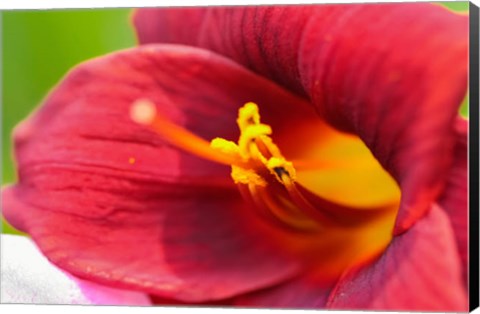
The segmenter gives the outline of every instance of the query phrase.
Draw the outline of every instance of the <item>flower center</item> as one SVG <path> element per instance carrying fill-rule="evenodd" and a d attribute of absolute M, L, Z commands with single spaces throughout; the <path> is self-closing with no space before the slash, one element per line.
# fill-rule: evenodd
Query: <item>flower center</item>
<path fill-rule="evenodd" d="M 206 159 L 231 166 L 231 176 L 245 199 L 250 200 L 254 203 L 259 215 L 268 221 L 282 227 L 295 231 L 309 232 L 317 230 L 332 223 L 332 219 L 324 214 L 308 201 L 297 187 L 295 169 L 292 163 L 283 156 L 279 148 L 270 137 L 272 130 L 269 125 L 261 123 L 258 106 L 254 102 L 249 102 L 239 109 L 237 123 L 240 130 L 240 135 L 237 143 L 221 138 L 216 138 L 209 142 L 185 129 L 171 122 L 156 111 L 155 106 L 151 101 L 144 99 L 135 101 L 131 109 L 131 117 L 137 123 L 149 125 L 172 144 L 186 151 Z"/>
<path fill-rule="evenodd" d="M 237 143 L 223 138 L 215 138 L 209 142 L 173 122 L 157 111 L 154 103 L 146 99 L 139 99 L 132 104 L 130 115 L 135 122 L 149 126 L 170 143 L 178 148 L 202 158 L 226 165 L 231 166 L 231 177 L 245 200 L 253 204 L 252 208 L 261 219 L 276 230 L 288 231 L 285 245 L 302 254 L 306 254 L 307 258 L 333 276 L 338 274 L 347 265 L 368 259 L 384 249 L 391 239 L 391 234 L 400 196 L 398 187 L 359 140 L 339 133 L 323 124 L 309 124 L 312 119 L 288 134 L 277 137 L 285 148 L 283 154 L 272 138 L 272 127 L 261 122 L 259 108 L 255 103 L 249 102 L 239 109 L 237 121 L 240 133 Z M 366 193 L 365 182 L 359 179 L 365 176 L 376 182 L 373 189 Z M 307 145 L 312 134 L 319 134 L 324 140 L 316 140 Z M 331 189 L 331 185 L 338 187 L 330 198 L 324 187 Z M 325 150 L 325 145 L 330 145 L 337 154 Z M 359 198 L 359 205 L 348 203 Z M 341 173 L 335 178 L 329 173 Z M 353 154 L 358 154 L 352 159 L 347 159 Z M 320 254 L 319 259 L 311 254 Z M 327 178 L 326 183 L 320 178 Z"/>

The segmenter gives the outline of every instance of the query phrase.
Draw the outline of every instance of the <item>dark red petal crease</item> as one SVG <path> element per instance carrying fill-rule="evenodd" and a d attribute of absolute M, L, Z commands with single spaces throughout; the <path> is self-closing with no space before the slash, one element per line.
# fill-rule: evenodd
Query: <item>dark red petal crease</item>
<path fill-rule="evenodd" d="M 402 190 L 402 199 L 395 230 L 397 234 L 405 231 L 427 212 L 431 202 L 441 193 L 453 159 L 454 136 L 453 123 L 457 115 L 458 107 L 466 92 L 468 47 L 468 16 L 453 13 L 437 5 L 426 3 L 376 4 L 256 7 L 206 8 L 190 11 L 179 9 L 140 9 L 133 18 L 141 43 L 156 42 L 184 43 L 210 49 L 226 56 L 310 99 L 320 114 L 335 127 L 358 134 L 385 168 L 394 176 Z M 201 28 L 189 28 L 183 24 L 191 15 Z M 170 29 L 181 29 L 182 36 L 175 37 L 168 33 Z M 155 25 L 145 22 L 145 16 L 156 19 Z M 200 16 L 204 16 L 202 24 L 196 19 Z"/>
<path fill-rule="evenodd" d="M 456 128 L 457 138 L 455 146 L 454 164 L 450 170 L 448 177 L 447 185 L 439 200 L 440 206 L 447 212 L 454 231 L 459 253 L 462 261 L 464 280 L 466 284 L 468 280 L 468 189 L 468 120 L 459 117 L 456 124 Z"/>
<path fill-rule="evenodd" d="M 467 311 L 467 297 L 462 278 L 460 261 L 457 252 L 454 235 L 447 216 L 440 207 L 434 205 L 426 216 L 418 221 L 408 232 L 394 238 L 387 250 L 376 262 L 359 270 L 352 270 L 344 274 L 332 292 L 327 303 L 327 308 L 334 309 L 359 309 L 389 311 L 451 311 L 460 312 Z"/>
<path fill-rule="evenodd" d="M 55 264 L 81 278 L 109 285 L 137 290 L 183 301 L 200 302 L 224 298 L 276 284 L 296 274 L 298 265 L 285 251 L 280 241 L 257 225 L 250 208 L 246 207 L 230 177 L 229 167 L 200 159 L 177 149 L 147 127 L 134 123 L 129 116 L 130 106 L 137 99 L 146 98 L 156 103 L 159 112 L 208 140 L 218 136 L 235 140 L 239 133 L 235 122 L 238 108 L 250 100 L 263 105 L 267 116 L 274 108 L 305 107 L 302 101 L 228 60 L 209 52 L 194 48 L 164 45 L 153 45 L 121 52 L 87 62 L 74 69 L 47 98 L 43 106 L 15 131 L 15 149 L 19 170 L 19 183 L 2 191 L 2 208 L 8 221 L 30 234 L 45 255 Z M 282 120 L 282 113 L 275 118 Z"/>

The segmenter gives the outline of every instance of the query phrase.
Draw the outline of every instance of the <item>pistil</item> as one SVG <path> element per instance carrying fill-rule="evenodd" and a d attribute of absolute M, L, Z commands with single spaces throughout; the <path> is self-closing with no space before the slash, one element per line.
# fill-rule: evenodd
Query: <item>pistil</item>
<path fill-rule="evenodd" d="M 231 167 L 231 177 L 238 187 L 243 197 L 252 202 L 261 217 L 277 225 L 290 230 L 304 232 L 316 232 L 326 226 L 331 224 L 331 219 L 310 203 L 296 187 L 296 172 L 293 164 L 282 155 L 281 151 L 271 138 L 272 130 L 269 125 L 261 123 L 258 107 L 254 102 L 247 103 L 239 109 L 237 123 L 240 130 L 240 135 L 237 143 L 220 138 L 216 138 L 209 142 L 172 122 L 157 111 L 154 103 L 146 99 L 139 99 L 132 104 L 130 115 L 133 121 L 151 127 L 167 141 L 181 149 L 202 158 L 227 165 Z"/>
<path fill-rule="evenodd" d="M 157 111 L 154 103 L 147 99 L 140 99 L 135 101 L 131 107 L 130 116 L 132 120 L 140 124 L 148 125 L 158 133 L 166 140 L 179 148 L 202 158 L 227 165 L 239 165 L 244 166 L 241 160 L 237 156 L 211 147 L 211 143 L 181 127 L 173 123 L 163 116 Z"/>

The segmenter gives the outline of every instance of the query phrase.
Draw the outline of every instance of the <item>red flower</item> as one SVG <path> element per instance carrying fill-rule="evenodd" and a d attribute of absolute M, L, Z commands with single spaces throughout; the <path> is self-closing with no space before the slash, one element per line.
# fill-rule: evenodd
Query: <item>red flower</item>
<path fill-rule="evenodd" d="M 134 20 L 141 43 L 180 43 L 207 49 L 173 45 L 146 45 L 80 64 L 51 93 L 41 108 L 14 132 L 20 182 L 2 192 L 5 215 L 11 223 L 30 234 L 45 255 L 58 266 L 79 277 L 112 286 L 141 291 L 178 303 L 212 302 L 242 306 L 457 311 L 466 310 L 466 183 L 466 122 L 456 115 L 467 84 L 468 18 L 429 4 L 341 5 L 191 9 L 146 9 L 137 11 Z M 258 104 L 259 116 L 255 105 L 246 105 L 239 114 L 240 138 L 236 123 L 238 108 L 249 101 Z"/>

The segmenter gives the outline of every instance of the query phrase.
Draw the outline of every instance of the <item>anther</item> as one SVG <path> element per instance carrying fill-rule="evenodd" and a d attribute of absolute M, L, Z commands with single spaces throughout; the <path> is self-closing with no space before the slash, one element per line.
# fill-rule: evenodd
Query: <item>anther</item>
<path fill-rule="evenodd" d="M 282 167 L 274 167 L 273 169 L 277 176 L 281 181 L 283 181 L 282 176 L 284 175 L 289 176 L 289 175 L 288 171 L 284 170 L 286 169 Z"/>

